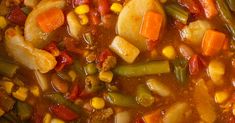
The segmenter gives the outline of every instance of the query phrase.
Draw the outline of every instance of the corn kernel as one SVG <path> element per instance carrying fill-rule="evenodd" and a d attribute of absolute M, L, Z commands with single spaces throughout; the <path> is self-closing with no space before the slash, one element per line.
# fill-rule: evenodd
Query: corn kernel
<path fill-rule="evenodd" d="M 0 108 L 0 117 L 5 114 L 5 111 L 4 110 Z"/>
<path fill-rule="evenodd" d="M 173 46 L 169 46 L 165 47 L 162 51 L 162 54 L 169 59 L 175 59 L 176 55 L 176 54 L 175 50 Z"/>
<path fill-rule="evenodd" d="M 64 121 L 56 118 L 52 119 L 50 123 L 66 123 Z"/>
<path fill-rule="evenodd" d="M 6 21 L 5 17 L 1 16 L 0 17 L 0 28 L 3 29 L 7 26 L 7 21 Z"/>
<path fill-rule="evenodd" d="M 79 15 L 88 13 L 89 11 L 89 6 L 85 4 L 83 5 L 79 5 L 79 6 L 75 8 L 75 13 Z"/>
<path fill-rule="evenodd" d="M 96 109 L 100 109 L 104 108 L 105 104 L 105 102 L 103 98 L 95 97 L 91 99 L 91 106 Z"/>
<path fill-rule="evenodd" d="M 38 86 L 33 86 L 30 88 L 30 92 L 35 96 L 38 97 L 40 95 L 40 91 Z"/>
<path fill-rule="evenodd" d="M 51 120 L 52 118 L 51 114 L 47 113 L 46 114 L 43 119 L 43 123 L 51 123 Z"/>
<path fill-rule="evenodd" d="M 76 78 L 77 76 L 77 75 L 75 71 L 71 70 L 68 72 L 68 74 L 71 78 L 73 82 Z"/>
<path fill-rule="evenodd" d="M 83 25 L 84 25 L 88 24 L 89 20 L 87 16 L 88 15 L 79 15 L 80 20 L 80 24 Z"/>
<path fill-rule="evenodd" d="M 215 102 L 218 103 L 222 103 L 228 99 L 229 95 L 227 92 L 223 91 L 219 91 L 215 93 Z"/>
<path fill-rule="evenodd" d="M 17 91 L 12 93 L 13 97 L 14 97 L 19 100 L 21 101 L 25 101 L 26 97 L 27 99 L 28 93 L 28 89 L 24 87 L 20 87 Z"/>
<path fill-rule="evenodd" d="M 14 86 L 13 82 L 5 81 L 1 83 L 1 84 L 6 91 L 7 93 L 11 93 L 12 91 L 13 86 Z"/>
<path fill-rule="evenodd" d="M 114 13 L 120 13 L 123 7 L 120 3 L 113 3 L 110 8 Z"/>
<path fill-rule="evenodd" d="M 102 81 L 110 83 L 112 81 L 113 77 L 113 73 L 111 71 L 107 71 L 105 72 L 101 71 L 99 74 L 99 79 Z"/>

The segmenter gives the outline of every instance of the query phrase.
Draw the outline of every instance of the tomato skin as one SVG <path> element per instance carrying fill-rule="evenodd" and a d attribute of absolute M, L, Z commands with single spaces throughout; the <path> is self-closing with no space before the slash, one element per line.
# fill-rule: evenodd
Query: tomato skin
<path fill-rule="evenodd" d="M 89 13 L 89 17 L 91 21 L 91 24 L 94 25 L 99 25 L 101 21 L 99 12 L 95 9 L 91 9 Z"/>
<path fill-rule="evenodd" d="M 15 24 L 22 26 L 24 25 L 27 17 L 26 16 L 22 10 L 21 11 L 20 7 L 14 7 L 10 12 L 10 13 L 7 18 L 8 18 L 9 21 Z"/>
<path fill-rule="evenodd" d="M 52 105 L 49 107 L 50 111 L 54 114 L 59 118 L 63 120 L 69 121 L 74 120 L 78 118 L 78 116 L 75 112 L 63 105 L 59 104 L 57 105 Z"/>
<path fill-rule="evenodd" d="M 72 64 L 73 60 L 72 57 L 67 54 L 67 52 L 63 51 L 61 51 L 59 56 L 57 58 L 56 56 L 57 64 L 55 68 L 56 71 L 60 71 L 64 69 L 63 68 L 67 65 L 68 65 Z"/>
<path fill-rule="evenodd" d="M 187 8 L 190 12 L 190 13 L 197 14 L 201 14 L 202 12 L 200 8 L 200 6 L 199 2 L 198 2 L 195 0 L 178 0 L 178 3 L 183 6 Z"/>
<path fill-rule="evenodd" d="M 98 11 L 100 12 L 101 16 L 103 16 L 109 13 L 110 12 L 110 8 L 109 5 L 110 7 L 108 0 L 98 0 Z"/>

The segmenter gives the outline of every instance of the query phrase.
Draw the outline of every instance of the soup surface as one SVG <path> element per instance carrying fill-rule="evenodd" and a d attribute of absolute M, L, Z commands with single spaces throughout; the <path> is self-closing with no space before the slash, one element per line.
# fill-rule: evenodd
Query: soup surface
<path fill-rule="evenodd" d="M 235 0 L 230 0 L 0 0 L 0 123 L 235 123 L 235 118 L 235 25 Z"/>

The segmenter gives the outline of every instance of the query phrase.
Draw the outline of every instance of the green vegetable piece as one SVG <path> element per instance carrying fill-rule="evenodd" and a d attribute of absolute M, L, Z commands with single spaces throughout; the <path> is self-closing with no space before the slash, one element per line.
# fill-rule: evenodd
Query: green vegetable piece
<path fill-rule="evenodd" d="M 7 112 L 13 109 L 14 103 L 15 105 L 15 100 L 9 96 L 7 94 L 4 90 L 1 89 L 0 92 L 0 107 L 6 112 Z"/>
<path fill-rule="evenodd" d="M 75 60 L 73 65 L 72 68 L 80 75 L 84 77 L 85 77 L 85 73 L 83 67 L 82 67 L 80 62 L 77 60 Z"/>
<path fill-rule="evenodd" d="M 97 69 L 95 64 L 93 63 L 89 63 L 91 64 L 87 64 L 84 69 L 85 69 L 85 71 L 87 75 L 91 75 L 97 73 Z"/>
<path fill-rule="evenodd" d="M 17 115 L 19 116 L 21 120 L 28 120 L 31 116 L 33 112 L 33 110 L 31 106 L 32 105 L 26 104 L 28 103 L 18 101 L 16 104 Z"/>
<path fill-rule="evenodd" d="M 189 17 L 189 13 L 183 9 L 183 8 L 176 4 L 168 4 L 170 5 L 166 5 L 165 8 L 167 14 L 171 16 L 175 19 L 179 21 L 184 24 L 188 24 L 187 23 Z"/>
<path fill-rule="evenodd" d="M 188 71 L 187 67 L 188 69 L 188 64 L 186 60 L 184 59 L 176 59 L 174 62 L 174 72 L 177 79 L 180 83 L 181 85 L 185 85 L 187 81 L 188 75 Z"/>
<path fill-rule="evenodd" d="M 114 69 L 114 73 L 122 76 L 127 76 L 129 77 L 138 76 L 151 75 L 164 73 L 168 73 L 170 72 L 170 68 L 169 61 L 153 61 L 149 62 L 140 64 L 128 65 L 119 66 Z"/>
<path fill-rule="evenodd" d="M 114 105 L 125 107 L 134 108 L 138 106 L 137 102 L 136 102 L 134 97 L 118 93 L 112 92 L 110 92 L 105 95 L 105 99 L 110 103 Z"/>
<path fill-rule="evenodd" d="M 11 77 L 13 77 L 16 72 L 16 70 L 20 67 L 16 65 L 5 61 L 4 60 L 0 60 L 0 74 L 4 76 Z"/>
<path fill-rule="evenodd" d="M 144 84 L 140 84 L 137 88 L 136 95 L 136 99 L 137 103 L 145 107 L 147 107 L 151 106 L 154 102 L 154 98 L 151 93 L 149 89 L 148 91 L 148 89 Z"/>
<path fill-rule="evenodd" d="M 72 78 L 67 74 L 64 72 L 57 72 L 57 75 L 62 79 L 69 82 L 72 82 Z"/>

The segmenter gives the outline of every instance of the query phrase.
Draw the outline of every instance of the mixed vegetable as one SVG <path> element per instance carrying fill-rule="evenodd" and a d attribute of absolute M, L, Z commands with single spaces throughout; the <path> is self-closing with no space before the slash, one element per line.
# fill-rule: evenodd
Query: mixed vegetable
<path fill-rule="evenodd" d="M 230 0 L 0 0 L 0 123 L 101 123 L 203 123 L 235 123 L 235 118 L 235 30 L 235 0 Z"/>

